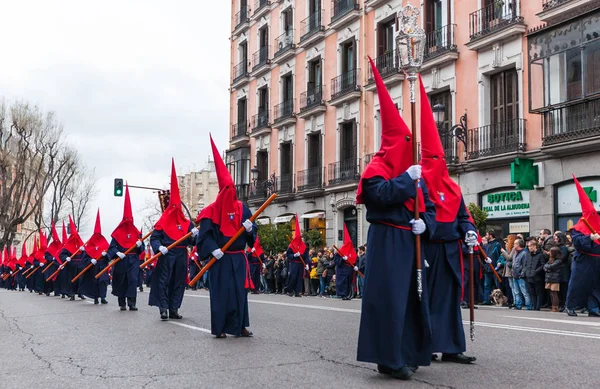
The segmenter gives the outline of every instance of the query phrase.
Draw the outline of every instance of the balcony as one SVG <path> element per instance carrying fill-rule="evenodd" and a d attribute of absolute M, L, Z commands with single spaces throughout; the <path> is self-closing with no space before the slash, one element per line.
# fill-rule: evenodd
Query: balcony
<path fill-rule="evenodd" d="M 475 164 L 476 160 L 482 159 L 482 165 L 488 162 L 493 165 L 497 165 L 502 162 L 514 159 L 516 154 L 524 152 L 526 148 L 526 121 L 523 119 L 515 119 L 471 129 L 468 130 L 468 152 L 467 156 L 470 164 Z"/>
<path fill-rule="evenodd" d="M 291 99 L 274 106 L 273 111 L 273 119 L 274 117 L 273 126 L 275 128 L 281 128 L 281 127 L 293 124 L 296 122 L 296 116 L 294 108 L 295 106 L 295 99 Z"/>
<path fill-rule="evenodd" d="M 249 197 L 249 194 L 250 184 L 236 184 L 236 193 L 237 199 L 243 202 L 247 202 Z"/>
<path fill-rule="evenodd" d="M 252 117 L 251 126 L 252 130 L 250 136 L 255 137 L 270 133 L 271 129 L 269 121 L 269 110 L 262 110 L 257 114 Z"/>
<path fill-rule="evenodd" d="M 323 97 L 323 85 L 316 85 L 316 86 L 308 90 L 300 95 L 300 111 L 297 116 L 301 118 L 306 118 L 320 113 L 325 112 L 326 108 L 325 103 Z"/>
<path fill-rule="evenodd" d="M 267 180 L 265 180 L 256 184 L 252 184 L 250 187 L 249 197 L 248 202 L 252 205 L 256 204 L 257 205 L 261 204 L 269 197 L 273 194 L 277 192 L 276 184 L 278 179 L 273 175 Z"/>
<path fill-rule="evenodd" d="M 366 11 L 368 12 L 388 2 L 390 0 L 365 0 L 364 5 L 365 3 Z"/>
<path fill-rule="evenodd" d="M 524 20 L 519 11 L 520 5 L 518 0 L 498 0 L 491 4 L 470 14 L 469 19 L 470 42 L 465 45 L 471 50 L 478 50 L 491 47 L 494 44 L 501 41 L 526 32 L 526 28 Z"/>
<path fill-rule="evenodd" d="M 255 20 L 270 12 L 270 8 L 271 2 L 270 0 L 257 0 L 255 3 L 254 7 L 254 11 L 252 15 L 252 19 Z"/>
<path fill-rule="evenodd" d="M 542 0 L 542 11 L 537 14 L 537 15 L 541 21 L 546 22 L 561 16 L 569 15 L 574 16 L 572 12 L 579 12 L 583 13 L 591 9 L 585 9 L 589 6 L 594 7 L 597 0 Z"/>
<path fill-rule="evenodd" d="M 280 64 L 289 59 L 294 57 L 296 52 L 296 46 L 294 42 L 294 34 L 295 30 L 289 30 L 281 35 L 275 39 L 275 52 L 272 61 L 277 64 Z"/>
<path fill-rule="evenodd" d="M 247 130 L 247 121 L 242 121 L 233 125 L 232 128 L 230 140 L 231 147 L 238 147 L 243 145 L 249 142 L 249 138 Z"/>
<path fill-rule="evenodd" d="M 426 44 L 422 68 L 422 71 L 441 66 L 458 59 L 458 54 L 454 36 L 456 24 L 449 24 L 438 29 L 427 33 L 426 38 Z"/>
<path fill-rule="evenodd" d="M 278 194 L 278 200 L 284 200 L 289 199 L 293 197 L 295 193 L 294 184 L 294 174 L 283 174 L 275 178 L 275 187 Z"/>
<path fill-rule="evenodd" d="M 318 10 L 320 11 L 315 12 L 301 22 L 300 39 L 298 46 L 306 48 L 315 43 L 316 43 L 325 38 L 325 28 L 324 24 L 322 20 L 323 10 Z"/>
<path fill-rule="evenodd" d="M 252 68 L 252 72 L 250 73 L 250 77 L 257 77 L 271 70 L 271 61 L 269 57 L 270 51 L 270 46 L 264 46 L 257 51 L 253 55 Z"/>
<path fill-rule="evenodd" d="M 600 143 L 600 99 L 598 99 L 574 103 L 570 105 L 552 109 L 543 113 L 543 126 L 542 151 L 549 153 L 561 155 L 580 153 L 590 150 L 597 151 Z"/>
<path fill-rule="evenodd" d="M 356 157 L 329 164 L 328 171 L 328 187 L 339 186 L 355 186 L 360 179 L 360 159 L 357 164 Z"/>
<path fill-rule="evenodd" d="M 249 28 L 250 23 L 249 14 L 249 9 L 247 5 L 239 10 L 234 16 L 234 24 L 235 26 L 232 35 L 237 35 L 245 31 Z"/>
<path fill-rule="evenodd" d="M 331 29 L 338 30 L 343 27 L 347 25 L 360 18 L 360 8 L 357 0 L 332 0 L 331 23 L 330 21 L 329 28 Z"/>
<path fill-rule="evenodd" d="M 399 83 L 405 78 L 399 67 L 396 50 L 388 50 L 383 54 L 375 58 L 374 61 L 375 65 L 379 72 L 384 82 L 388 87 Z M 371 67 L 369 67 L 369 74 L 368 83 L 365 87 L 366 90 L 373 90 L 376 88 L 374 80 L 374 76 Z"/>
<path fill-rule="evenodd" d="M 236 89 L 249 82 L 248 64 L 246 58 L 239 63 L 233 67 L 233 73 L 232 78 L 233 76 L 232 86 L 231 84 L 232 89 Z"/>
<path fill-rule="evenodd" d="M 332 79 L 331 99 L 328 104 L 335 106 L 339 106 L 354 100 L 360 98 L 361 94 L 361 89 L 358 81 L 358 77 L 360 73 L 360 69 L 351 69 L 351 70 Z"/>
<path fill-rule="evenodd" d="M 321 192 L 323 189 L 323 169 L 321 166 L 317 166 L 300 171 L 298 171 L 297 176 L 297 192 L 304 192 L 305 195 L 307 191 L 311 195 L 315 194 L 315 192 Z"/>

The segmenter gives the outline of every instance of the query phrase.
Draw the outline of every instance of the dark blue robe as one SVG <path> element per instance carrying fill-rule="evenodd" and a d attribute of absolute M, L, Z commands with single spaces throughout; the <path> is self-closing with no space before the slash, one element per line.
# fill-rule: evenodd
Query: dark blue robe
<path fill-rule="evenodd" d="M 362 181 L 363 199 L 367 210 L 366 218 L 371 224 L 368 230 L 366 267 L 359 334 L 357 358 L 359 361 L 380 364 L 392 369 L 398 369 L 404 366 L 425 366 L 430 365 L 432 351 L 426 275 L 427 271 L 424 264 L 424 249 L 421 254 L 423 283 L 422 301 L 419 302 L 417 289 L 415 255 L 415 236 L 409 223 L 415 214 L 403 205 L 407 200 L 416 196 L 416 187 L 407 172 L 397 177 L 389 180 L 377 177 Z M 420 215 L 428 228 L 421 236 L 421 240 L 435 234 L 435 206 L 429 199 L 425 183 L 421 180 L 426 208 L 426 212 Z M 407 229 L 402 229 L 380 223 L 390 223 Z"/>
<path fill-rule="evenodd" d="M 249 265 L 244 251 L 246 246 L 253 247 L 256 239 L 256 227 L 254 227 L 253 232 L 249 233 L 244 232 L 229 248 L 222 258 L 211 267 L 209 272 L 211 323 L 211 334 L 218 335 L 224 333 L 239 336 L 244 328 L 249 326 L 248 294 L 245 286 L 249 275 Z M 208 259 L 213 251 L 222 247 L 228 242 L 231 237 L 224 236 L 216 225 L 209 219 L 203 219 L 199 227 L 200 232 L 197 238 L 197 251 L 201 259 Z M 249 208 L 244 203 L 243 207 L 242 222 L 250 218 L 252 214 Z"/>
<path fill-rule="evenodd" d="M 569 309 L 575 309 L 585 307 L 592 312 L 598 312 L 600 303 L 600 245 L 590 239 L 590 235 L 585 235 L 576 230 L 572 230 L 572 239 L 575 249 L 571 271 L 567 296 L 566 307 Z"/>
<path fill-rule="evenodd" d="M 26 276 L 23 276 L 23 272 L 29 267 L 24 267 L 18 266 L 18 267 L 20 270 L 16 277 L 16 280 L 17 286 L 20 290 L 24 290 L 26 285 Z"/>
<path fill-rule="evenodd" d="M 71 297 L 77 294 L 81 296 L 81 293 L 79 293 L 79 287 L 81 279 L 78 279 L 74 284 L 70 281 L 84 268 L 81 264 L 82 256 L 80 250 L 77 255 L 72 257 L 70 256 L 73 254 L 66 249 L 62 249 L 58 254 L 60 259 L 65 266 L 58 275 L 62 274 L 61 291 L 62 293 Z M 70 257 L 71 261 L 67 262 L 66 257 Z"/>
<path fill-rule="evenodd" d="M 81 282 L 79 288 L 79 293 L 87 297 L 95 299 L 100 298 L 105 299 L 107 294 L 107 287 L 110 281 L 108 272 L 105 273 L 97 279 L 95 277 L 99 272 L 106 268 L 108 264 L 108 260 L 106 256 L 97 259 L 96 265 L 94 265 L 80 277 Z M 85 268 L 91 263 L 91 258 L 85 251 L 82 255 L 81 265 Z"/>
<path fill-rule="evenodd" d="M 429 296 L 429 306 L 432 334 L 432 343 L 433 351 L 449 354 L 458 354 L 466 351 L 465 336 L 460 304 L 463 281 L 464 264 L 469 261 L 468 257 L 463 257 L 461 265 L 462 245 L 461 241 L 467 232 L 476 230 L 470 220 L 464 203 L 462 200 L 456 219 L 452 222 L 436 222 L 436 227 L 434 235 L 424 242 L 426 259 L 429 265 L 427 272 L 427 281 Z M 468 290 L 464 290 L 467 295 Z"/>
<path fill-rule="evenodd" d="M 336 295 L 340 297 L 346 297 L 350 296 L 352 289 L 352 284 L 354 276 L 354 272 L 353 267 L 346 261 L 344 261 L 342 256 L 336 253 L 334 257 L 334 260 L 336 264 L 336 269 L 335 273 L 336 277 Z"/>
<path fill-rule="evenodd" d="M 34 266 L 39 267 L 39 269 L 35 271 L 35 273 L 29 278 L 34 278 L 34 284 L 33 282 L 34 290 L 34 291 L 40 294 L 45 292 L 45 274 L 42 274 L 43 269 L 44 271 L 45 265 L 40 267 L 40 263 L 41 262 L 36 259 L 34 261 Z"/>
<path fill-rule="evenodd" d="M 189 259 L 189 279 L 191 280 L 200 272 L 201 268 L 199 267 L 200 263 L 198 258 L 194 255 L 192 255 Z M 196 284 L 191 288 L 195 289 L 200 281 L 202 280 L 198 280 Z M 147 277 L 149 276 L 147 272 Z"/>
<path fill-rule="evenodd" d="M 286 256 L 288 260 L 289 264 L 289 268 L 287 280 L 286 285 L 288 294 L 293 294 L 297 296 L 302 293 L 303 289 L 303 280 L 305 272 L 305 265 L 309 263 L 309 249 L 307 245 L 306 251 L 301 255 L 301 257 L 305 263 L 303 263 L 300 257 L 294 257 L 295 251 L 289 247 L 286 251 Z"/>
<path fill-rule="evenodd" d="M 168 251 L 167 255 L 161 255 L 156 262 L 156 267 L 153 272 L 148 304 L 163 309 L 178 310 L 181 306 L 185 290 L 188 268 L 188 255 L 187 246 L 193 245 L 193 239 L 190 237 L 179 245 Z M 150 243 L 154 253 L 159 253 L 159 246 L 168 247 L 176 241 L 168 237 L 164 231 L 154 230 L 150 238 Z M 188 233 L 193 227 L 191 221 L 188 226 L 181 226 Z"/>
<path fill-rule="evenodd" d="M 260 277 L 262 269 L 262 265 L 257 256 L 253 253 L 250 252 L 246 255 L 248 256 L 248 260 L 250 267 L 250 273 L 254 288 L 253 290 L 260 290 Z M 264 260 L 264 255 L 263 253 L 261 260 Z"/>
<path fill-rule="evenodd" d="M 30 269 L 28 273 L 25 275 L 27 288 L 31 293 L 35 288 L 35 275 L 31 276 L 32 277 L 27 278 L 35 269 L 35 264 L 27 261 L 26 266 L 26 270 Z M 30 266 L 34 266 L 33 270 Z"/>
<path fill-rule="evenodd" d="M 44 255 L 45 261 L 46 259 L 46 264 L 43 270 L 45 270 L 44 276 L 47 286 L 50 285 L 55 294 L 56 295 L 60 294 L 60 285 L 61 279 L 60 274 L 64 272 L 64 268 L 53 281 L 48 278 L 58 269 L 59 265 L 55 259 L 50 253 L 46 252 Z"/>
<path fill-rule="evenodd" d="M 112 267 L 112 294 L 118 297 L 125 298 L 136 299 L 137 295 L 137 287 L 141 264 L 139 258 L 143 250 L 143 246 L 135 249 L 118 262 Z M 107 251 L 107 257 L 111 259 L 117 258 L 117 252 L 125 253 L 130 247 L 123 248 L 113 237 Z"/>

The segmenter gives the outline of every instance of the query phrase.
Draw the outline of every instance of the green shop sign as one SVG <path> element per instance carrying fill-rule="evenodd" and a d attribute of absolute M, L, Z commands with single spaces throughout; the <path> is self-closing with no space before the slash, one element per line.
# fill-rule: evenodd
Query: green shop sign
<path fill-rule="evenodd" d="M 495 192 L 486 194 L 482 196 L 482 208 L 488 212 L 488 219 L 503 218 L 529 217 L 530 212 L 529 192 L 525 191 L 517 190 L 518 191 Z"/>

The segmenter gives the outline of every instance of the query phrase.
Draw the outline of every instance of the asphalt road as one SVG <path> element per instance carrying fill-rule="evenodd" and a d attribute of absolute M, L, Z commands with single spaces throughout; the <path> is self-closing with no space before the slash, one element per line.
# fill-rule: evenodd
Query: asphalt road
<path fill-rule="evenodd" d="M 209 301 L 207 292 L 187 292 L 181 311 L 184 320 L 163 322 L 159 320 L 158 310 L 147 306 L 148 290 L 138 295 L 139 312 L 118 311 L 115 297 L 109 296 L 109 305 L 94 305 L 89 301 L 72 301 L 22 292 L 0 290 L 0 388 L 242 388 L 441 388 L 591 388 L 600 386 L 600 320 L 583 316 L 572 318 L 559 313 L 518 311 L 491 307 L 480 308 L 476 312 L 478 322 L 475 342 L 468 341 L 468 353 L 479 358 L 475 365 L 467 366 L 437 362 L 418 371 L 411 382 L 398 381 L 376 373 L 374 365 L 356 362 L 357 335 L 360 315 L 360 300 L 346 301 L 308 297 L 298 298 L 276 295 L 250 295 L 250 320 L 254 338 L 216 339 L 210 335 Z"/>

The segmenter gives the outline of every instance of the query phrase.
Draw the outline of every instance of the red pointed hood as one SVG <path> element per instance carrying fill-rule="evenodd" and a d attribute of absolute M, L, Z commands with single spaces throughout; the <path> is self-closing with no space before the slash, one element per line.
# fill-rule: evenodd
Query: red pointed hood
<path fill-rule="evenodd" d="M 382 132 L 381 135 L 381 145 L 380 149 L 366 167 L 361 177 L 357 191 L 357 204 L 363 204 L 364 200 L 362 194 L 362 181 L 378 176 L 388 180 L 394 178 L 405 172 L 409 167 L 413 165 L 412 138 L 413 135 L 408 127 L 400 115 L 372 59 L 369 57 L 370 64 L 374 75 L 380 107 L 380 116 Z M 414 199 L 406 201 L 405 206 L 410 210 L 414 210 Z M 425 211 L 424 200 L 420 194 L 419 208 L 421 212 Z"/>
<path fill-rule="evenodd" d="M 198 217 L 197 222 L 203 219 L 211 219 L 214 224 L 218 225 L 221 232 L 224 236 L 229 237 L 233 236 L 240 229 L 242 221 L 243 205 L 237 198 L 235 185 L 233 180 L 223 161 L 219 152 L 211 136 L 210 137 L 211 144 L 216 172 L 219 185 L 219 192 L 215 201 L 211 204 L 203 209 Z"/>
<path fill-rule="evenodd" d="M 582 218 L 585 218 L 593 229 L 597 232 L 600 232 L 600 217 L 595 209 L 593 204 L 577 179 L 573 174 L 573 179 L 576 186 L 579 198 L 582 211 Z M 592 233 L 590 230 L 582 220 L 581 220 L 572 228 L 578 231 L 585 235 L 588 235 Z"/>
<path fill-rule="evenodd" d="M 98 208 L 97 215 L 95 225 L 94 232 L 84 247 L 85 247 L 86 254 L 92 258 L 97 259 L 101 256 L 102 252 L 107 250 L 109 246 L 108 241 L 103 236 L 101 230 L 100 213 Z"/>
<path fill-rule="evenodd" d="M 61 241 L 66 243 L 66 242 L 68 239 L 67 230 L 63 219 L 62 226 L 62 239 Z"/>
<path fill-rule="evenodd" d="M 347 228 L 346 224 L 344 224 L 344 242 L 340 250 L 340 254 L 344 256 L 348 257 L 348 262 L 353 265 L 355 265 L 357 258 L 357 254 L 355 249 L 351 238 Z"/>
<path fill-rule="evenodd" d="M 13 271 L 15 270 L 15 262 L 13 261 L 12 254 L 12 249 L 6 247 L 5 245 L 3 252 L 3 257 L 4 265 L 8 267 Z"/>
<path fill-rule="evenodd" d="M 299 252 L 303 255 L 305 252 L 307 247 L 303 240 L 302 239 L 302 234 L 300 228 L 298 216 L 296 213 L 295 220 L 295 227 L 294 236 L 289 246 L 294 252 Z"/>
<path fill-rule="evenodd" d="M 258 238 L 258 235 L 252 248 L 248 247 L 247 251 L 250 252 L 253 247 L 255 250 L 254 255 L 257 257 L 259 257 L 264 254 L 264 252 L 261 246 L 259 237 Z"/>
<path fill-rule="evenodd" d="M 21 266 L 25 266 L 26 263 L 28 259 L 27 249 L 26 244 L 26 242 L 23 242 L 21 257 L 19 258 L 18 263 Z"/>
<path fill-rule="evenodd" d="M 422 79 L 419 74 L 421 114 L 421 156 L 422 174 L 427 186 L 429 196 L 435 205 L 436 209 L 436 221 L 441 222 L 452 222 L 456 219 L 462 200 L 462 193 L 458 184 L 450 178 L 446 162 L 444 149 L 439 134 L 427 94 L 423 85 Z"/>
<path fill-rule="evenodd" d="M 44 255 L 47 249 L 48 244 L 47 243 L 47 239 L 45 235 L 41 230 L 40 233 L 40 238 L 37 250 L 34 251 L 34 258 L 40 262 L 45 264 L 46 263 Z"/>
<path fill-rule="evenodd" d="M 71 233 L 69 237 L 63 247 L 63 249 L 67 250 L 70 254 L 74 254 L 84 243 L 80 237 L 76 227 L 70 215 L 69 216 L 69 221 Z"/>
<path fill-rule="evenodd" d="M 120 246 L 127 249 L 133 246 L 140 237 L 140 231 L 135 227 L 134 223 L 128 187 L 126 183 L 124 206 L 123 219 L 111 235 L 117 242 Z"/>
<path fill-rule="evenodd" d="M 59 253 L 63 246 L 63 242 L 60 240 L 57 232 L 55 227 L 55 223 L 53 221 L 52 223 L 52 242 L 48 247 L 46 251 L 47 252 L 52 256 L 52 257 L 57 258 Z"/>
<path fill-rule="evenodd" d="M 185 216 L 182 210 L 182 206 L 174 160 L 172 158 L 172 166 L 170 190 L 170 199 L 169 204 L 158 221 L 155 225 L 155 230 L 164 231 L 168 237 L 175 241 L 181 238 L 187 233 L 190 222 Z"/>

